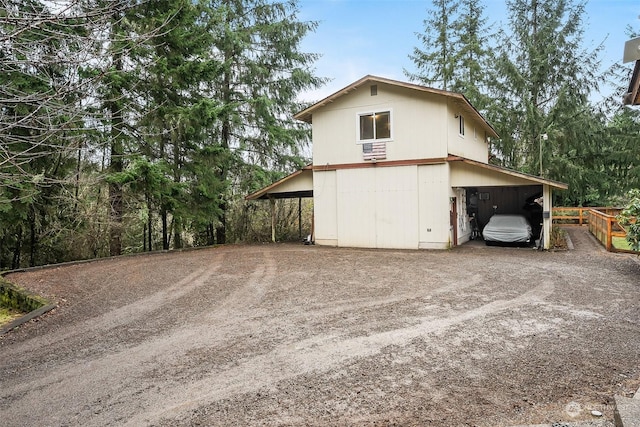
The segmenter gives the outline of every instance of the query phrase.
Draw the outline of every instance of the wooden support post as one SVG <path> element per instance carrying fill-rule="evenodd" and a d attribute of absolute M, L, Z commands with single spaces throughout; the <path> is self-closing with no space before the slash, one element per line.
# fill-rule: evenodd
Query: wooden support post
<path fill-rule="evenodd" d="M 301 201 L 301 197 L 299 197 L 298 202 L 298 221 L 299 235 L 299 239 L 302 239 L 302 227 L 301 218 L 302 212 Z"/>
<path fill-rule="evenodd" d="M 549 185 L 543 183 L 543 242 L 541 242 L 543 248 L 548 250 L 550 247 L 551 238 L 552 220 L 553 222 L 552 213 L 552 204 L 551 189 Z"/>
<path fill-rule="evenodd" d="M 276 216 L 275 203 L 275 199 L 271 196 L 269 196 L 271 215 L 271 238 L 272 242 L 276 243 Z"/>

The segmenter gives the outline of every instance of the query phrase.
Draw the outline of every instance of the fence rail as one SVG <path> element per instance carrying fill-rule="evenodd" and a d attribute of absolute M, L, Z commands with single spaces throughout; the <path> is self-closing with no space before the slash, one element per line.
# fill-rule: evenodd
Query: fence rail
<path fill-rule="evenodd" d="M 607 251 L 613 252 L 632 253 L 639 253 L 629 249 L 616 247 L 614 238 L 626 246 L 626 231 L 624 227 L 619 224 L 616 218 L 622 209 L 614 207 L 553 207 L 553 223 L 560 225 L 588 225 L 590 233 L 595 236 L 597 240 L 601 242 Z"/>

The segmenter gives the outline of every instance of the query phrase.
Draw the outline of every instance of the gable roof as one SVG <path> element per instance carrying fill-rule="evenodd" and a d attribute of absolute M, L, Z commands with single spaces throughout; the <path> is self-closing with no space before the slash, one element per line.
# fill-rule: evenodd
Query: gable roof
<path fill-rule="evenodd" d="M 351 92 L 356 90 L 365 84 L 372 83 L 379 83 L 394 86 L 445 97 L 453 101 L 459 107 L 462 112 L 475 117 L 479 122 L 484 124 L 487 135 L 495 138 L 499 137 L 495 130 L 476 109 L 464 95 L 457 93 L 391 79 L 370 75 L 364 77 L 321 100 L 294 115 L 294 118 L 308 123 L 312 123 L 312 116 L 315 111 L 333 102 L 339 98 Z"/>

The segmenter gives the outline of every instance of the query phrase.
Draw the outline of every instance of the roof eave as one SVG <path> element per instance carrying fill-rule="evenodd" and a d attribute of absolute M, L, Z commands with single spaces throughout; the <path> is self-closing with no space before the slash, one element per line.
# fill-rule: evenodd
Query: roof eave
<path fill-rule="evenodd" d="M 303 172 L 308 170 L 312 170 L 312 166 L 310 163 L 301 169 L 294 172 L 284 177 L 268 186 L 264 187 L 261 189 L 249 195 L 245 196 L 245 200 L 252 200 L 265 199 L 269 197 L 269 192 L 275 188 L 292 179 L 303 173 Z"/>
<path fill-rule="evenodd" d="M 502 173 L 536 182 L 541 184 L 545 184 L 560 190 L 566 190 L 569 188 L 568 184 L 561 182 L 537 176 L 499 166 L 481 162 L 457 156 L 450 155 L 448 158 L 449 163 L 458 161 Z"/>

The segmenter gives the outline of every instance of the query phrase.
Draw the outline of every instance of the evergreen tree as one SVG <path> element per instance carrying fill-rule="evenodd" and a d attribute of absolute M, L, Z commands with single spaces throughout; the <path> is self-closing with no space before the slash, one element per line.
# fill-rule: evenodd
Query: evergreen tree
<path fill-rule="evenodd" d="M 484 15 L 484 7 L 480 0 L 460 0 L 458 8 L 458 14 L 453 22 L 453 29 L 454 45 L 457 51 L 455 55 L 455 61 L 454 78 L 451 90 L 465 95 L 477 109 L 483 111 L 488 102 L 487 95 L 486 80 L 487 72 L 492 63 L 491 36 L 487 24 L 487 19 Z"/>
<path fill-rule="evenodd" d="M 614 63 L 606 73 L 609 86 L 614 88 L 610 96 L 606 97 L 603 102 L 603 110 L 607 112 L 609 118 L 606 125 L 607 137 L 606 149 L 602 154 L 602 168 L 605 172 L 609 199 L 626 194 L 629 190 L 640 187 L 640 150 L 637 143 L 640 130 L 640 110 L 636 107 L 622 105 L 623 96 L 627 93 L 635 63 L 626 64 Z M 629 39 L 640 36 L 640 34 L 629 25 L 625 31 Z"/>
<path fill-rule="evenodd" d="M 162 247 L 180 247 L 184 236 L 195 236 L 196 242 L 225 242 L 225 211 L 234 197 L 271 172 L 280 174 L 302 165 L 301 147 L 309 140 L 309 128 L 291 117 L 303 107 L 296 100 L 300 91 L 316 87 L 323 82 L 309 71 L 316 56 L 298 50 L 303 36 L 316 27 L 314 22 L 298 22 L 296 3 L 261 0 L 187 1 L 73 0 L 63 12 L 48 10 L 48 3 L 31 0 L 27 2 L 3 2 L 7 7 L 0 12 L 0 60 L 5 72 L 1 77 L 0 155 L 0 267 L 20 266 L 26 253 L 31 264 L 81 258 L 155 247 L 156 222 L 164 224 Z"/>
<path fill-rule="evenodd" d="M 551 170 L 553 153 L 560 154 L 557 147 L 566 143 L 565 149 L 583 150 L 579 145 L 593 140 L 594 129 L 587 125 L 597 114 L 589 103 L 589 95 L 603 79 L 597 72 L 599 64 L 598 56 L 599 48 L 589 52 L 582 50 L 581 45 L 583 31 L 584 4 L 565 0 L 509 0 L 507 4 L 510 14 L 510 29 L 500 33 L 496 65 L 491 84 L 491 97 L 494 101 L 487 113 L 489 120 L 494 124 L 501 139 L 492 147 L 497 161 L 506 166 L 534 173 L 541 171 L 545 177 L 562 180 L 568 177 L 559 170 Z M 586 168 L 579 165 L 581 172 L 574 171 L 576 177 L 586 172 Z M 543 137 L 546 133 L 548 137 L 547 143 Z"/>
<path fill-rule="evenodd" d="M 290 169 L 300 167 L 304 163 L 300 156 L 302 144 L 309 139 L 308 127 L 291 119 L 294 113 L 303 108 L 296 98 L 301 91 L 319 86 L 324 81 L 313 75 L 309 69 L 318 56 L 301 52 L 299 48 L 302 38 L 316 27 L 316 22 L 301 22 L 297 20 L 297 7 L 295 1 L 284 2 L 260 0 L 210 0 L 206 3 L 208 12 L 208 29 L 213 35 L 210 48 L 212 55 L 223 65 L 219 75 L 206 84 L 206 90 L 210 97 L 221 102 L 218 119 L 210 131 L 210 142 L 221 149 L 220 159 L 225 162 L 218 165 L 218 176 L 221 183 L 233 179 L 234 172 L 244 164 L 255 164 L 270 168 Z M 225 243 L 225 215 L 227 194 L 222 199 L 221 212 L 216 230 L 217 243 Z"/>
<path fill-rule="evenodd" d="M 427 12 L 428 16 L 423 22 L 425 32 L 416 34 L 423 48 L 415 47 L 409 57 L 415 64 L 418 72 L 412 73 L 405 70 L 405 74 L 411 79 L 427 86 L 439 88 L 448 91 L 454 80 L 459 52 L 455 47 L 454 28 L 453 18 L 456 14 L 458 9 L 458 2 L 454 0 L 432 0 L 432 6 Z"/>
<path fill-rule="evenodd" d="M 428 18 L 424 20 L 424 32 L 417 35 L 422 47 L 415 47 L 410 57 L 414 62 L 417 72 L 413 73 L 405 70 L 405 74 L 411 79 L 426 85 L 464 94 L 476 108 L 482 110 L 487 103 L 485 77 L 491 60 L 490 33 L 486 25 L 487 19 L 484 15 L 484 7 L 480 0 L 434 0 L 432 8 L 428 10 Z"/>
<path fill-rule="evenodd" d="M 163 30 L 147 41 L 135 60 L 143 77 L 138 98 L 144 99 L 140 124 L 144 129 L 144 135 L 140 140 L 140 149 L 150 163 L 166 176 L 161 189 L 149 188 L 144 189 L 149 218 L 154 214 L 152 208 L 158 209 L 162 230 L 162 248 L 169 249 L 172 235 L 174 248 L 182 247 L 183 226 L 195 222 L 200 223 L 206 221 L 200 217 L 217 211 L 217 197 L 209 192 L 220 187 L 210 180 L 217 167 L 209 162 L 211 169 L 194 171 L 211 153 L 205 147 L 208 136 L 208 130 L 217 118 L 218 101 L 208 96 L 204 88 L 207 82 L 219 75 L 220 65 L 216 59 L 211 57 L 209 49 L 213 35 L 207 29 L 207 21 L 200 5 L 187 1 L 172 1 L 156 0 L 144 4 L 145 10 L 141 21 L 147 26 L 163 26 Z M 210 186 L 209 191 L 205 191 L 201 181 L 206 181 Z M 195 209 L 194 197 L 198 199 L 199 208 Z M 211 196 L 207 201 L 203 198 L 205 194 Z M 147 225 L 150 231 L 152 224 L 150 220 Z"/>

